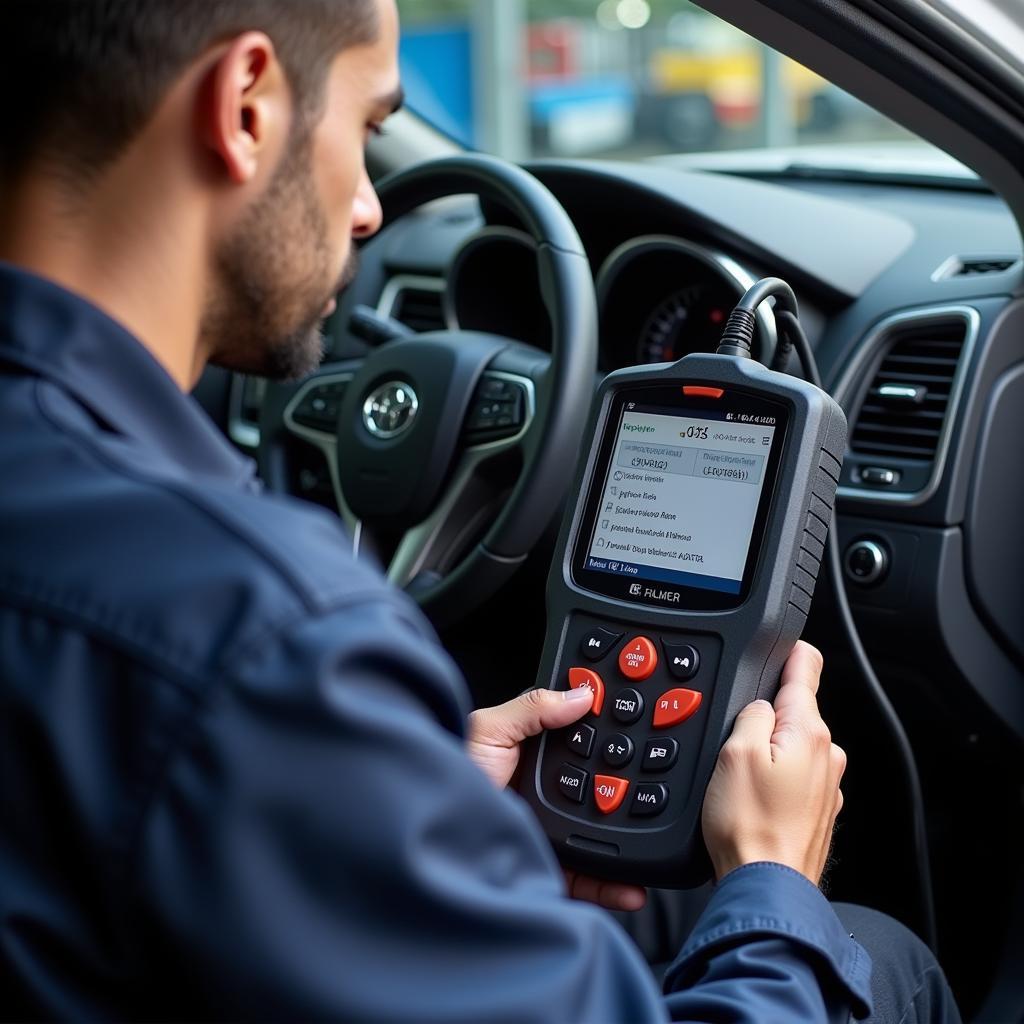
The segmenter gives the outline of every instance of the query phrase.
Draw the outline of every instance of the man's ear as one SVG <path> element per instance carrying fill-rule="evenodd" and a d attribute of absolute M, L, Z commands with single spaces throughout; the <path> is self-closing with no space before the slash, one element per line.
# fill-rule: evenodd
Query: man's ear
<path fill-rule="evenodd" d="M 269 154 L 274 158 L 279 147 L 275 144 L 287 134 L 292 113 L 290 90 L 270 39 L 265 33 L 252 31 L 234 38 L 218 57 L 208 77 L 200 112 L 204 142 L 222 164 L 232 182 L 242 185 L 252 179 Z"/>

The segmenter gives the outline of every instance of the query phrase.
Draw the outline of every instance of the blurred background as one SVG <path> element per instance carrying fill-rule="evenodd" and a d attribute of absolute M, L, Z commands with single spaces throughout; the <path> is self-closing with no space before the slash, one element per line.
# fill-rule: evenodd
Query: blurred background
<path fill-rule="evenodd" d="M 879 143 L 887 152 L 912 136 L 876 112 L 812 72 L 685 0 L 398 0 L 402 21 L 401 61 L 408 102 L 415 111 L 464 145 L 515 160 L 546 156 L 624 159 L 663 155 L 847 144 L 863 153 L 866 144 Z"/>

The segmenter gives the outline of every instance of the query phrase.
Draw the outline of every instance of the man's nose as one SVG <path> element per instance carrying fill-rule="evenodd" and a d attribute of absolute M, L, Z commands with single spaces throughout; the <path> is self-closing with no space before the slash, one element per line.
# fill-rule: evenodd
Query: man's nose
<path fill-rule="evenodd" d="M 365 238 L 373 235 L 381 228 L 383 214 L 380 202 L 367 172 L 364 170 L 354 201 L 352 235 L 357 238 Z"/>

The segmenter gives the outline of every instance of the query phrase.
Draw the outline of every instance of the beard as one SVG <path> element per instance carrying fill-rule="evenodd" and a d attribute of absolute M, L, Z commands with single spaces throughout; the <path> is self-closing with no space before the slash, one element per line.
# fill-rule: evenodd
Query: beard
<path fill-rule="evenodd" d="M 320 365 L 325 349 L 321 328 L 325 306 L 355 277 L 356 257 L 354 248 L 339 275 L 336 258 L 328 242 L 328 228 L 310 172 L 310 140 L 292 148 L 280 164 L 264 194 L 256 200 L 232 235 L 221 244 L 215 256 L 215 283 L 209 294 L 200 329 L 200 340 L 212 363 L 233 371 L 282 381 L 304 377 Z"/>

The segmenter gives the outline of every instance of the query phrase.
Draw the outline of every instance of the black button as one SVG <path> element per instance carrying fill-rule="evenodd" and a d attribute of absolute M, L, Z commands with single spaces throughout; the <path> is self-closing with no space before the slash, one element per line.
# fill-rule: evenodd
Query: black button
<path fill-rule="evenodd" d="M 612 706 L 612 710 L 614 718 L 624 724 L 632 724 L 640 718 L 644 709 L 644 703 L 641 695 L 636 689 L 629 688 L 618 691 L 614 698 Z"/>
<path fill-rule="evenodd" d="M 589 776 L 588 772 L 569 764 L 562 764 L 559 774 L 559 788 L 565 796 L 577 803 L 583 802 Z"/>
<path fill-rule="evenodd" d="M 512 382 L 498 378 L 485 378 L 481 383 L 478 393 L 482 399 L 503 399 L 514 395 L 514 386 Z"/>
<path fill-rule="evenodd" d="M 888 550 L 883 541 L 862 538 L 849 546 L 846 552 L 845 565 L 847 575 L 861 585 L 870 585 L 880 582 L 887 574 L 889 567 L 889 557 Z"/>
<path fill-rule="evenodd" d="M 662 783 L 640 783 L 635 790 L 631 807 L 630 814 L 636 816 L 652 816 L 661 812 L 667 804 L 669 795 L 668 787 Z"/>
<path fill-rule="evenodd" d="M 631 739 L 623 734 L 611 734 L 602 743 L 602 752 L 605 762 L 614 767 L 619 767 L 625 765 L 632 759 L 634 752 L 634 745 Z"/>
<path fill-rule="evenodd" d="M 581 641 L 580 648 L 581 655 L 593 661 L 603 658 L 608 651 L 617 644 L 623 634 L 598 627 L 591 630 L 585 634 Z"/>
<path fill-rule="evenodd" d="M 697 651 L 692 645 L 671 643 L 663 640 L 662 645 L 664 649 L 667 667 L 671 675 L 680 680 L 689 680 L 698 672 L 700 658 Z"/>
<path fill-rule="evenodd" d="M 679 750 L 679 744 L 675 739 L 668 737 L 647 740 L 642 765 L 643 771 L 656 771 L 660 772 L 669 769 L 675 764 Z"/>
<path fill-rule="evenodd" d="M 585 724 L 578 724 L 568 728 L 565 735 L 568 748 L 581 757 L 588 758 L 592 751 L 596 731 L 593 726 Z"/>

